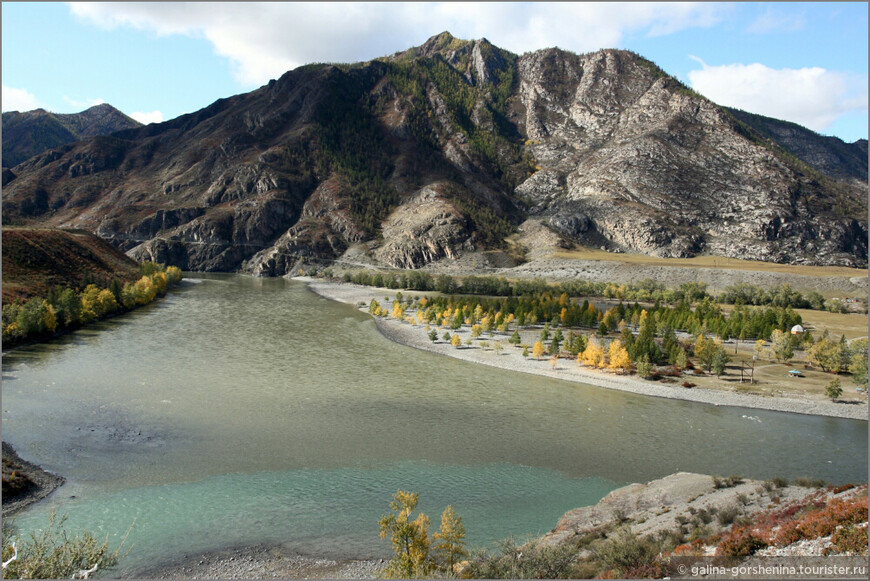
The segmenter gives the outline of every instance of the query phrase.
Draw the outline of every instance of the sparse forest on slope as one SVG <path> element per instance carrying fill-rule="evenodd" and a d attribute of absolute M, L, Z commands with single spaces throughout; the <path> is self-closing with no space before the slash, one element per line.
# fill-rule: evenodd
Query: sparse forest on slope
<path fill-rule="evenodd" d="M 668 257 L 708 254 L 801 264 L 860 266 L 867 264 L 866 160 L 854 159 L 845 179 L 825 163 L 836 151 L 809 157 L 803 155 L 801 131 L 780 143 L 778 134 L 702 98 L 644 58 L 626 51 L 604 50 L 580 56 L 553 48 L 517 56 L 482 40 L 464 41 L 442 33 L 416 48 L 381 59 L 349 65 L 312 64 L 293 70 L 253 92 L 219 100 L 203 110 L 163 123 L 90 139 L 33 157 L 4 177 L 3 224 L 37 224 L 88 229 L 135 256 L 194 270 L 247 272 L 273 276 L 293 272 L 301 260 L 338 258 L 352 247 L 376 264 L 409 269 L 473 251 L 504 247 L 519 223 L 531 217 L 542 221 L 569 243 Z M 813 141 L 814 150 L 832 146 L 822 139 Z"/>

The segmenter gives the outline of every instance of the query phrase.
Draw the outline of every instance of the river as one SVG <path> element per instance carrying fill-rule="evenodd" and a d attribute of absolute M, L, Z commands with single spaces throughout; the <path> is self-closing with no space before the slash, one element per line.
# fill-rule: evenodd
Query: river
<path fill-rule="evenodd" d="M 867 422 L 663 400 L 486 367 L 396 345 L 381 336 L 370 318 L 352 307 L 318 297 L 301 282 L 231 275 L 188 274 L 191 278 L 159 302 L 50 342 L 3 354 L 3 436 L 23 457 L 69 479 L 51 498 L 18 515 L 14 523 L 24 531 L 43 526 L 52 510 L 69 515 L 69 528 L 88 528 L 117 541 L 133 525 L 128 541 L 133 548 L 119 568 L 122 574 L 205 550 L 276 541 L 304 554 L 343 557 L 389 556 L 389 543 L 378 538 L 377 523 L 397 488 L 420 492 L 420 507 L 437 527 L 441 510 L 450 503 L 463 518 L 471 544 L 483 545 L 511 535 L 518 538 L 547 532 L 567 509 L 594 503 L 615 487 L 684 471 L 758 478 L 810 476 L 836 483 L 867 481 Z"/>

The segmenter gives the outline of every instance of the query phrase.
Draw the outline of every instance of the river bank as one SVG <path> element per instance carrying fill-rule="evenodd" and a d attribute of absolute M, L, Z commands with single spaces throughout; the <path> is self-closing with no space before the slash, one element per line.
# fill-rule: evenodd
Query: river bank
<path fill-rule="evenodd" d="M 298 555 L 277 544 L 232 548 L 191 556 L 187 556 L 175 563 L 163 564 L 153 568 L 134 572 L 124 578 L 170 579 L 375 579 L 386 565 L 385 559 L 352 560 L 348 559 L 336 560 Z"/>
<path fill-rule="evenodd" d="M 547 359 L 522 358 L 520 351 L 512 346 L 503 349 L 504 353 L 472 347 L 455 348 L 449 343 L 440 339 L 434 342 L 430 340 L 422 325 L 413 326 L 393 319 L 376 317 L 375 322 L 381 333 L 390 340 L 411 347 L 472 362 L 514 371 L 539 375 L 644 395 L 703 403 L 719 406 L 729 406 L 852 419 L 868 420 L 868 402 L 855 403 L 833 402 L 806 397 L 750 394 L 720 389 L 687 388 L 639 379 L 633 376 L 623 376 L 579 366 L 572 361 L 562 360 L 553 368 Z M 296 277 L 308 284 L 308 288 L 322 297 L 351 305 L 368 304 L 373 298 L 381 302 L 387 294 L 395 296 L 395 290 L 316 280 L 309 277 Z M 470 335 L 470 330 L 464 327 L 457 332 L 464 342 Z M 506 342 L 507 336 L 500 338 Z"/>
<path fill-rule="evenodd" d="M 45 498 L 65 482 L 64 478 L 46 471 L 39 466 L 23 460 L 8 442 L 2 442 L 3 476 L 2 510 L 4 515 L 8 517 Z"/>

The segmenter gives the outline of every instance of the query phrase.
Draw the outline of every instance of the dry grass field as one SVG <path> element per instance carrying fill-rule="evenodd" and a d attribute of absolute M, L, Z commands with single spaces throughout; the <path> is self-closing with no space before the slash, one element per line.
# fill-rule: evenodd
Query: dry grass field
<path fill-rule="evenodd" d="M 573 250 L 556 251 L 552 257 L 576 260 L 596 260 L 653 266 L 687 267 L 766 272 L 773 272 L 804 276 L 819 276 L 868 277 L 868 269 L 781 264 L 713 256 L 698 256 L 690 258 L 663 258 L 645 255 L 622 253 L 618 254 L 590 248 L 583 247 Z"/>

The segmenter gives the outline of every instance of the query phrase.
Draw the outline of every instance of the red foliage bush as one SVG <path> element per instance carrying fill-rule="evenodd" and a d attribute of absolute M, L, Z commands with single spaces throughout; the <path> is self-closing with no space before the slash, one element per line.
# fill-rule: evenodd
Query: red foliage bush
<path fill-rule="evenodd" d="M 725 556 L 742 557 L 752 555 L 757 551 L 768 546 L 768 542 L 763 539 L 748 526 L 733 526 L 731 530 L 724 535 L 716 550 L 717 555 Z"/>

